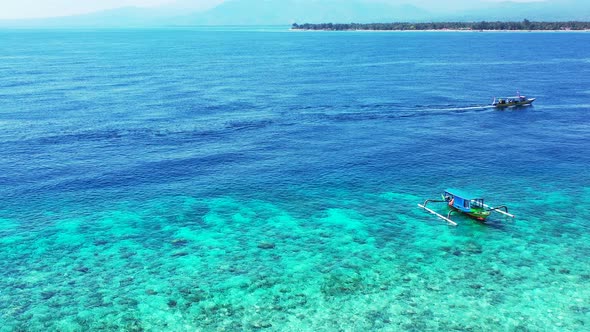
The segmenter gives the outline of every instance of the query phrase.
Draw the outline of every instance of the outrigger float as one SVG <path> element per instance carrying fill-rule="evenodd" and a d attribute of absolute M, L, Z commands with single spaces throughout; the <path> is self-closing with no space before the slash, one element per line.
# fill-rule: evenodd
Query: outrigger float
<path fill-rule="evenodd" d="M 443 192 L 441 200 L 431 199 L 426 200 L 423 204 L 418 204 L 419 207 L 436 216 L 454 226 L 457 226 L 457 223 L 451 219 L 451 215 L 455 212 L 463 213 L 479 221 L 484 221 L 494 211 L 509 217 L 514 218 L 514 215 L 508 213 L 508 208 L 505 206 L 492 207 L 484 203 L 484 198 L 472 198 L 468 195 L 457 190 L 448 189 Z M 427 207 L 427 203 L 446 203 L 450 209 L 447 215 L 445 216 Z"/>

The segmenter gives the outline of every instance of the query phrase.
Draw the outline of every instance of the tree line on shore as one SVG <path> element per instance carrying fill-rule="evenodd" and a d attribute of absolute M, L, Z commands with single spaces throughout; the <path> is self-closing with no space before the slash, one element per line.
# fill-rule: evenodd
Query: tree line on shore
<path fill-rule="evenodd" d="M 415 30 L 507 30 L 511 31 L 526 30 L 590 30 L 590 22 L 573 21 L 565 22 L 536 22 L 525 19 L 521 22 L 503 22 L 499 21 L 491 22 L 484 21 L 478 22 L 441 22 L 419 23 L 372 23 L 366 24 L 356 23 L 342 24 L 326 23 L 314 24 L 306 23 L 300 25 L 296 23 L 292 24 L 292 29 L 299 30 L 325 30 L 332 31 L 355 30 L 383 30 L 387 31 L 392 30 L 410 31 Z"/>

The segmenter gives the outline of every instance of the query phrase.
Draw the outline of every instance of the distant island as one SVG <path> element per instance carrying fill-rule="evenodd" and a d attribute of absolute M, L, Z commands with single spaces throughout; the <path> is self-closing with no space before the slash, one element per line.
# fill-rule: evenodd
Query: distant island
<path fill-rule="evenodd" d="M 411 31 L 434 30 L 454 30 L 477 31 L 565 31 L 573 30 L 576 31 L 590 30 L 590 22 L 575 21 L 565 22 L 536 22 L 525 19 L 521 22 L 503 22 L 499 21 L 491 22 L 484 21 L 478 22 L 442 22 L 420 23 L 378 23 L 362 24 L 358 23 L 342 24 L 327 23 L 313 24 L 306 23 L 300 25 L 295 22 L 292 26 L 292 30 L 313 30 L 336 31 L 356 31 L 360 30 L 375 31 Z"/>

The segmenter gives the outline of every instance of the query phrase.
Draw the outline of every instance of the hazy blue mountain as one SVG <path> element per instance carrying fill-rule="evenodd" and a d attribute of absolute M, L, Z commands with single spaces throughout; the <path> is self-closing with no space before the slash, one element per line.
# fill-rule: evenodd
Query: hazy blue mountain
<path fill-rule="evenodd" d="M 411 5 L 392 5 L 384 3 L 362 0 L 345 1 L 337 0 L 231 0 L 223 3 L 217 7 L 193 18 L 193 22 L 197 24 L 217 25 L 232 24 L 240 25 L 263 24 L 290 24 L 296 22 L 374 22 L 405 20 L 420 20 L 430 18 L 431 14 L 425 10 Z"/>
<path fill-rule="evenodd" d="M 525 18 L 538 21 L 566 21 L 575 20 L 586 21 L 590 20 L 590 1 L 586 0 L 555 0 L 543 2 L 510 2 L 510 1 L 495 3 L 491 3 L 485 8 L 477 10 L 472 10 L 454 15 L 447 15 L 445 19 L 464 21 L 479 21 L 484 20 L 491 21 L 496 20 L 505 21 L 509 20 L 514 21 L 519 21 Z"/>
<path fill-rule="evenodd" d="M 144 8 L 128 7 L 76 16 L 42 19 L 0 21 L 0 27 L 20 26 L 43 27 L 57 27 L 61 26 L 80 27 L 106 27 L 184 25 L 289 25 L 293 23 L 348 23 L 352 22 L 363 23 L 405 21 L 411 22 L 420 21 L 474 21 L 513 20 L 520 21 L 525 18 L 532 20 L 590 20 L 590 0 L 554 0 L 535 2 L 493 2 L 481 3 L 479 7 L 471 6 L 460 6 L 460 1 L 446 9 L 439 8 L 434 12 L 414 5 L 404 4 L 403 0 L 398 1 L 354 0 L 347 1 L 339 0 L 227 0 L 212 8 L 187 8 L 182 1 L 170 6 L 155 8 Z"/>

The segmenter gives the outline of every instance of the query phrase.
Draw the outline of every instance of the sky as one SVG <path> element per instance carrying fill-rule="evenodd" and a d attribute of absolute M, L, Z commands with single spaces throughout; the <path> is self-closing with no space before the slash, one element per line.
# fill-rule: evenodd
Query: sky
<path fill-rule="evenodd" d="M 129 6 L 148 7 L 171 5 L 186 7 L 196 10 L 210 8 L 224 1 L 225 0 L 0 0 L 0 19 L 18 19 L 67 16 Z M 402 2 L 414 4 L 422 7 L 426 9 L 435 10 L 444 8 L 448 9 L 453 6 L 472 6 L 479 3 L 499 2 L 504 0 L 395 0 L 374 0 L 372 1 L 393 2 Z M 510 0 L 514 2 L 521 2 L 542 1 L 544 0 Z"/>
<path fill-rule="evenodd" d="M 220 3 L 224 0 L 0 0 L 0 19 L 17 19 L 36 18 L 66 16 L 88 13 L 104 10 L 130 6 L 145 7 L 152 7 L 166 5 L 175 5 L 197 9 L 207 8 Z"/>

